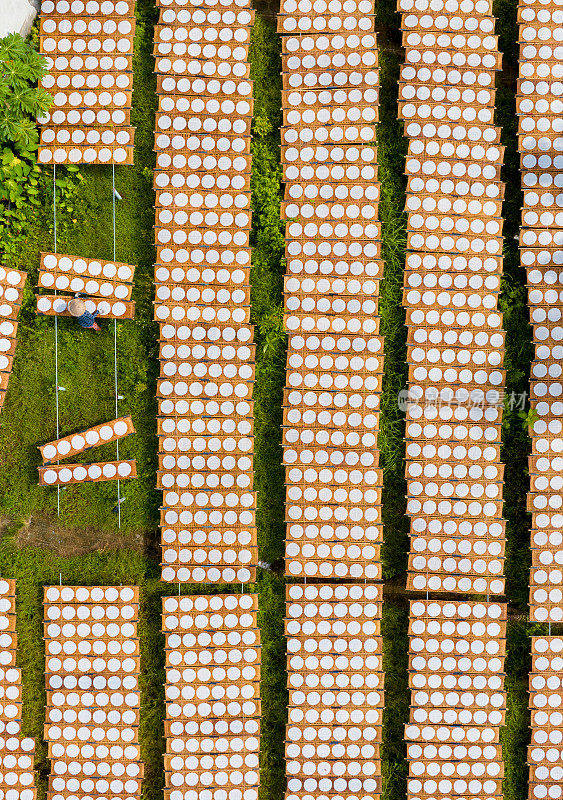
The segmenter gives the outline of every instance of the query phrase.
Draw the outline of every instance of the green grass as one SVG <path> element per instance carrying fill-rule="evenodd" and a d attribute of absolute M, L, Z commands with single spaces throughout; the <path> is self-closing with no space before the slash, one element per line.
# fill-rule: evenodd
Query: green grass
<path fill-rule="evenodd" d="M 527 746 L 529 742 L 528 675 L 531 664 L 531 636 L 548 632 L 548 626 L 528 624 L 528 585 L 531 556 L 529 549 L 531 517 L 526 511 L 526 494 L 530 488 L 527 458 L 531 448 L 525 417 L 529 408 L 528 400 L 530 363 L 534 355 L 527 303 L 526 274 L 520 264 L 517 238 L 521 219 L 522 198 L 517 147 L 517 118 L 515 114 L 515 99 L 518 68 L 517 26 L 516 19 L 517 3 L 512 0 L 498 0 L 494 8 L 498 19 L 499 48 L 504 53 L 503 70 L 497 83 L 497 122 L 503 129 L 502 140 L 506 147 L 504 167 L 502 177 L 506 184 L 506 194 L 503 209 L 505 220 L 504 274 L 501 301 L 507 338 L 505 365 L 507 370 L 507 392 L 517 398 L 515 407 L 505 415 L 502 458 L 506 465 L 504 515 L 507 520 L 506 574 L 507 578 L 506 594 L 512 616 L 509 620 L 506 664 L 507 682 L 507 725 L 502 734 L 505 769 L 504 792 L 506 800 L 526 800 L 528 792 Z M 527 397 L 524 409 L 519 401 L 522 396 Z"/>
<path fill-rule="evenodd" d="M 408 144 L 403 134 L 403 123 L 398 120 L 397 105 L 399 69 L 403 59 L 399 26 L 401 17 L 395 13 L 394 4 L 378 3 L 376 21 L 378 36 L 380 72 L 380 109 L 377 133 L 379 176 L 381 191 L 379 215 L 382 225 L 382 256 L 384 263 L 384 276 L 380 286 L 379 312 L 381 317 L 381 333 L 384 337 L 385 369 L 378 440 L 384 484 L 382 500 L 384 533 L 382 552 L 383 579 L 388 583 L 404 586 L 407 564 L 409 520 L 406 516 L 406 483 L 404 475 L 404 413 L 398 404 L 400 393 L 407 385 L 405 312 L 402 305 L 403 280 L 406 246 L 405 190 L 404 161 Z M 404 741 L 404 725 L 408 719 L 410 694 L 408 687 L 408 604 L 399 598 L 385 594 L 382 625 L 385 681 L 385 708 L 383 716 L 383 739 L 381 751 L 384 800 L 401 800 L 405 797 L 408 771 Z"/>
<path fill-rule="evenodd" d="M 504 417 L 502 459 L 506 466 L 504 515 L 507 521 L 506 575 L 509 606 L 508 645 L 506 664 L 507 724 L 502 734 L 505 769 L 504 793 L 506 800 L 524 800 L 527 796 L 527 751 L 529 718 L 527 693 L 531 629 L 537 633 L 542 626 L 529 626 L 523 619 L 527 615 L 530 517 L 525 510 L 529 479 L 526 460 L 531 447 L 524 420 L 527 410 L 519 407 L 520 396 L 528 391 L 529 369 L 533 356 L 532 335 L 528 320 L 525 274 L 519 263 L 517 238 L 520 222 L 521 198 L 515 97 L 518 68 L 516 0 L 498 0 L 495 6 L 500 49 L 504 54 L 503 70 L 498 80 L 496 124 L 502 126 L 502 142 L 507 149 L 501 178 L 506 184 L 506 199 L 502 210 L 505 218 L 504 274 L 500 304 L 507 333 L 506 344 L 507 394 L 516 398 Z M 398 17 L 392 3 L 378 5 L 376 21 L 379 37 L 381 73 L 381 99 L 378 150 L 382 191 L 380 212 L 383 228 L 382 247 L 385 269 L 381 290 L 380 309 L 385 346 L 385 373 L 379 444 L 384 472 L 383 514 L 384 524 L 383 568 L 386 581 L 403 585 L 408 547 L 408 520 L 404 515 L 405 506 L 404 455 L 404 419 L 397 406 L 397 394 L 407 383 L 406 339 L 401 301 L 406 240 L 404 206 L 405 181 L 403 175 L 406 143 L 402 136 L 402 124 L 397 119 L 397 81 L 402 57 Z M 383 623 L 386 681 L 386 703 L 382 757 L 384 798 L 396 800 L 405 796 L 407 768 L 404 762 L 403 727 L 408 718 L 408 693 L 406 652 L 408 645 L 406 633 L 408 611 L 397 597 L 387 596 Z"/>
<path fill-rule="evenodd" d="M 518 64 L 516 12 L 517 4 L 514 0 L 498 0 L 494 10 L 498 18 L 499 49 L 504 53 L 503 70 L 497 82 L 497 104 L 496 123 L 502 127 L 502 142 L 506 148 L 502 179 L 506 185 L 503 215 L 505 220 L 504 273 L 501 289 L 500 307 L 504 314 L 504 327 L 506 331 L 505 367 L 507 371 L 506 393 L 509 399 L 514 397 L 513 408 L 506 409 L 503 424 L 503 444 L 501 458 L 505 465 L 504 515 L 507 520 L 506 574 L 507 578 L 507 599 L 521 612 L 526 611 L 528 598 L 528 572 L 531 562 L 529 546 L 530 515 L 526 513 L 526 494 L 529 488 L 527 457 L 532 448 L 524 418 L 529 407 L 528 400 L 530 364 L 533 357 L 532 330 L 529 324 L 525 270 L 521 267 L 517 239 L 520 225 L 522 198 L 517 147 L 517 118 L 515 112 L 515 99 Z M 521 397 L 526 397 L 525 407 L 519 402 Z"/>
<path fill-rule="evenodd" d="M 400 603 L 395 600 L 390 602 L 385 598 L 383 606 L 382 633 L 383 637 L 383 667 L 385 675 L 385 707 L 383 715 L 383 740 L 381 750 L 383 787 L 382 796 L 385 800 L 398 800 L 405 797 L 408 772 L 408 766 L 406 760 L 406 747 L 403 740 L 404 734 L 404 724 L 408 721 L 410 696 L 408 685 L 408 617 L 409 611 L 407 602 Z"/>
<path fill-rule="evenodd" d="M 281 185 L 280 146 L 279 128 L 281 123 L 281 43 L 276 33 L 274 23 L 258 16 L 252 32 L 251 59 L 251 75 L 254 81 L 254 113 L 252 151 L 253 158 L 251 187 L 253 208 L 251 294 L 251 320 L 255 327 L 255 338 L 257 353 L 254 415 L 255 419 L 255 486 L 260 499 L 257 515 L 261 558 L 271 564 L 279 562 L 284 553 L 284 507 L 285 493 L 281 441 L 282 403 L 285 369 L 286 338 L 283 325 L 284 227 L 280 220 Z"/>
<path fill-rule="evenodd" d="M 152 2 L 138 0 L 133 117 L 136 128 L 136 166 L 116 168 L 116 185 L 124 200 L 117 204 L 117 259 L 137 265 L 135 280 L 136 321 L 118 325 L 119 413 L 132 413 L 138 434 L 122 443 L 121 457 L 137 458 L 139 480 L 123 483 L 123 528 L 117 528 L 115 484 L 91 484 L 61 491 L 61 519 L 56 518 L 56 491 L 37 486 L 38 444 L 55 437 L 54 319 L 36 317 L 34 296 L 40 252 L 54 248 L 52 189 L 52 169 L 44 168 L 44 200 L 42 212 L 32 220 L 23 245 L 3 263 L 28 271 L 29 277 L 18 332 L 18 347 L 8 395 L 0 420 L 0 507 L 5 527 L 0 546 L 0 574 L 17 579 L 19 662 L 23 672 L 24 731 L 36 739 L 39 798 L 45 797 L 49 767 L 43 733 L 45 703 L 42 586 L 52 583 L 134 583 L 141 587 L 142 712 L 140 739 L 145 769 L 144 798 L 162 797 L 163 778 L 164 654 L 160 625 L 160 597 L 172 589 L 159 583 L 156 553 L 159 494 L 155 489 L 155 446 L 156 410 L 154 393 L 157 370 L 157 329 L 152 321 L 153 273 L 152 145 L 156 97 L 152 66 L 152 30 L 157 14 Z M 113 374 L 113 325 L 106 323 L 101 336 L 81 332 L 65 319 L 59 326 L 60 431 L 63 435 L 114 417 Z M 74 193 L 58 191 L 58 251 L 95 257 L 113 257 L 111 169 L 87 168 Z M 31 540 L 40 537 L 48 549 L 18 546 L 22 524 L 31 522 Z M 115 446 L 107 445 L 87 455 L 92 459 L 115 458 Z M 84 537 L 84 528 L 100 531 L 98 536 Z M 41 522 L 41 537 L 32 530 Z M 124 549 L 133 540 L 137 550 Z"/>
<path fill-rule="evenodd" d="M 381 318 L 381 333 L 384 338 L 384 376 L 378 444 L 384 476 L 383 506 L 384 541 L 382 549 L 383 579 L 404 583 L 407 563 L 409 521 L 406 515 L 406 483 L 404 475 L 404 413 L 399 406 L 400 392 L 407 386 L 406 341 L 405 312 L 402 305 L 403 277 L 406 247 L 406 233 L 404 160 L 407 148 L 406 140 L 403 135 L 403 123 L 398 120 L 397 105 L 399 68 L 403 57 L 400 49 L 399 18 L 388 5 L 378 4 L 376 22 L 378 34 L 381 94 L 379 122 L 377 132 L 379 175 L 381 194 L 379 214 L 382 225 L 382 256 L 384 263 L 383 279 L 380 285 L 379 311 Z"/>
<path fill-rule="evenodd" d="M 157 521 L 158 495 L 154 488 L 156 407 L 154 397 L 157 363 L 157 328 L 152 321 L 152 266 L 154 262 L 153 238 L 152 149 L 156 97 L 152 69 L 152 30 L 156 17 L 152 2 L 139 0 L 133 110 L 133 123 L 136 127 L 136 166 L 116 168 L 116 186 L 124 199 L 117 204 L 116 259 L 136 265 L 134 298 L 137 304 L 135 321 L 118 324 L 119 404 L 119 414 L 132 413 L 138 433 L 121 445 L 120 456 L 137 459 L 139 480 L 121 483 L 126 500 L 122 507 L 124 532 L 154 530 Z M 41 251 L 54 248 L 52 189 L 52 168 L 44 168 L 46 194 L 43 214 L 31 224 L 24 246 L 4 263 L 29 271 L 25 302 L 20 317 L 17 355 L 0 424 L 0 506 L 2 513 L 19 522 L 38 514 L 52 516 L 56 510 L 57 490 L 37 486 L 37 466 L 40 462 L 36 444 L 56 438 L 55 399 L 55 350 L 53 318 L 36 318 L 34 294 Z M 62 435 L 114 418 L 113 323 L 103 323 L 104 333 L 81 332 L 72 319 L 59 321 L 59 367 L 60 431 Z M 100 258 L 113 258 L 111 167 L 87 167 L 70 208 L 58 205 L 58 251 Z M 117 517 L 112 512 L 116 502 L 116 484 L 91 484 L 61 489 L 61 524 L 76 527 L 94 527 L 109 531 L 117 531 Z M 115 458 L 115 444 L 95 450 L 93 458 Z"/>
<path fill-rule="evenodd" d="M 40 800 L 45 796 L 49 767 L 43 735 L 45 705 L 42 586 L 61 581 L 72 584 L 133 583 L 141 587 L 142 718 L 140 735 L 145 771 L 143 796 L 152 800 L 163 795 L 164 648 L 160 628 L 161 597 L 177 589 L 159 583 L 158 508 L 161 493 L 154 490 L 157 448 L 155 387 L 158 370 L 158 330 L 152 319 L 154 249 L 152 228 L 154 221 L 152 182 L 154 113 L 156 100 L 152 53 L 153 26 L 158 16 L 153 2 L 138 0 L 133 115 L 137 129 L 135 166 L 116 168 L 116 186 L 123 200 L 117 203 L 117 259 L 137 265 L 135 284 L 136 320 L 118 325 L 119 413 L 132 413 L 138 434 L 122 443 L 121 456 L 137 459 L 139 480 L 123 483 L 122 529 L 117 528 L 115 484 L 90 484 L 61 491 L 61 518 L 56 517 L 56 491 L 37 486 L 38 444 L 55 437 L 54 320 L 36 317 L 34 294 L 41 250 L 53 250 L 52 169 L 45 168 L 43 212 L 31 221 L 24 244 L 6 263 L 30 272 L 18 335 L 18 349 L 8 397 L 0 421 L 0 511 L 6 527 L 0 545 L 0 574 L 17 579 L 19 654 L 24 683 L 24 725 L 26 733 L 36 737 Z M 280 317 L 283 264 L 283 237 L 279 214 L 280 190 L 279 145 L 280 103 L 279 42 L 270 20 L 258 17 L 253 33 L 252 56 L 256 111 L 253 178 L 254 227 L 253 312 L 258 354 L 256 404 L 256 484 L 260 498 L 258 525 L 262 559 L 273 563 L 283 558 L 283 472 L 281 466 L 281 399 L 285 361 L 285 340 Z M 113 417 L 113 325 L 106 324 L 101 335 L 80 332 L 68 319 L 59 322 L 60 432 L 67 434 Z M 263 687 L 262 798 L 278 798 L 284 789 L 283 736 L 286 712 L 285 661 L 283 630 L 284 581 L 264 571 L 258 585 L 263 656 Z M 58 191 L 58 251 L 97 257 L 113 257 L 111 168 L 85 168 L 74 193 Z M 87 459 L 115 457 L 111 444 L 88 454 Z M 223 587 L 183 587 L 182 591 L 219 592 Z M 35 538 L 48 548 L 18 546 Z"/>
<path fill-rule="evenodd" d="M 527 784 L 528 778 L 527 755 L 527 744 L 529 740 L 528 681 L 528 674 L 531 667 L 531 644 L 528 626 L 524 620 L 515 620 L 509 621 L 507 637 L 507 657 L 505 663 L 506 678 L 505 685 L 507 693 L 507 708 L 506 727 L 501 730 L 501 740 L 505 765 L 505 778 L 503 784 L 504 800 L 524 800 L 528 795 Z"/>
<path fill-rule="evenodd" d="M 18 663 L 23 673 L 23 691 L 24 733 L 36 739 L 36 763 L 39 798 L 45 797 L 50 766 L 43 737 L 44 710 L 46 701 L 44 681 L 43 608 L 43 585 L 63 583 L 71 584 L 115 584 L 128 583 L 140 586 L 141 604 L 139 629 L 143 667 L 141 679 L 141 755 L 145 763 L 144 798 L 156 798 L 160 795 L 163 781 L 162 768 L 164 699 L 162 685 L 164 681 L 164 641 L 160 633 L 160 596 L 171 589 L 160 584 L 156 570 L 148 570 L 145 560 L 140 554 L 121 550 L 106 554 L 94 553 L 75 558 L 62 558 L 36 548 L 16 548 L 10 536 L 5 536 L 0 543 L 0 570 L 3 575 L 17 580 L 17 601 Z"/>
<path fill-rule="evenodd" d="M 141 714 L 139 738 L 145 769 L 143 784 L 143 799 L 157 800 L 163 796 L 164 770 L 163 766 L 164 738 L 164 637 L 161 633 L 161 597 L 176 593 L 176 587 L 159 582 L 159 570 L 139 553 L 123 550 L 103 554 L 93 553 L 74 558 L 59 557 L 38 548 L 16 548 L 11 536 L 4 536 L 0 543 L 0 574 L 17 580 L 17 602 L 18 662 L 23 674 L 24 734 L 35 738 L 38 797 L 45 798 L 50 765 L 43 737 L 44 710 L 45 706 L 43 624 L 43 586 L 54 584 L 83 585 L 132 584 L 140 587 L 140 615 L 139 630 L 141 650 Z M 279 693 L 279 677 L 283 672 L 279 643 L 278 621 L 282 608 L 278 587 L 267 580 L 259 583 L 260 605 L 260 622 L 263 650 L 264 677 L 262 695 L 263 703 L 268 705 L 270 723 L 275 721 L 275 700 L 269 698 L 269 692 Z M 267 742 L 277 728 L 272 724 L 270 729 L 265 726 L 263 745 L 263 794 L 267 798 L 279 797 L 280 765 L 273 748 L 267 748 Z M 181 594 L 201 593 L 201 586 L 184 586 Z M 217 586 L 205 593 L 218 593 L 226 587 Z M 278 713 L 285 709 L 278 703 Z"/>
<path fill-rule="evenodd" d="M 283 573 L 285 492 L 281 440 L 282 402 L 285 371 L 286 338 L 283 330 L 282 303 L 283 274 L 285 269 L 283 225 L 280 221 L 281 171 L 279 160 L 279 127 L 281 123 L 281 45 L 272 20 L 257 15 L 251 42 L 251 76 L 254 81 L 254 113 L 252 151 L 252 204 L 253 208 L 251 294 L 251 320 L 255 327 L 256 357 L 256 383 L 254 393 L 255 453 L 255 488 L 258 493 L 257 523 L 260 559 L 273 566 L 274 572 L 262 571 L 258 585 L 259 599 L 259 620 L 262 642 L 262 730 L 260 763 L 261 779 L 260 798 L 282 798 L 285 784 L 284 743 L 287 702 L 285 667 L 285 647 L 283 622 L 285 601 Z"/>
<path fill-rule="evenodd" d="M 3 263 L 29 271 L 14 371 L 0 422 L 0 523 L 5 528 L 0 543 L 0 575 L 17 578 L 19 659 L 24 678 L 24 728 L 38 743 L 39 800 L 44 799 L 49 766 L 42 734 L 45 701 L 42 630 L 42 586 L 53 583 L 136 583 L 141 588 L 142 708 L 140 737 L 146 769 L 142 796 L 155 800 L 162 798 L 163 778 L 164 653 L 160 625 L 160 598 L 175 589 L 159 583 L 158 508 L 161 494 L 155 490 L 158 331 L 152 320 L 153 281 L 153 132 L 156 101 L 151 38 L 157 15 L 154 0 L 138 0 L 133 117 L 137 129 L 135 166 L 116 168 L 116 185 L 123 198 L 117 205 L 117 259 L 137 265 L 135 282 L 136 320 L 118 325 L 120 413 L 132 413 L 138 433 L 122 444 L 121 455 L 137 459 L 139 480 L 123 483 L 122 529 L 117 528 L 115 484 L 93 484 L 62 490 L 60 521 L 56 516 L 56 491 L 37 486 L 38 444 L 55 437 L 54 321 L 36 317 L 34 293 L 41 250 L 53 249 L 52 169 L 46 167 L 42 210 L 31 220 L 26 237 Z M 285 582 L 283 578 L 285 493 L 281 441 L 282 404 L 286 350 L 283 316 L 284 237 L 278 209 L 282 195 L 279 143 L 281 116 L 280 41 L 275 29 L 276 2 L 260 1 L 250 49 L 255 98 L 252 151 L 253 256 L 251 305 L 257 351 L 255 398 L 255 486 L 258 492 L 257 517 L 260 559 L 273 567 L 259 572 L 257 589 L 262 645 L 262 697 L 261 800 L 281 800 L 284 790 L 284 733 L 287 699 L 283 627 Z M 409 521 L 405 515 L 404 416 L 396 399 L 407 383 L 406 342 L 402 293 L 406 238 L 403 124 L 397 119 L 397 82 L 403 57 L 396 3 L 385 0 L 376 9 L 381 71 L 380 121 L 377 132 L 381 189 L 382 251 L 385 267 L 380 297 L 381 332 L 385 339 L 385 369 L 379 442 L 384 475 L 382 572 L 387 583 L 382 630 L 386 679 L 382 761 L 384 800 L 405 798 L 407 769 L 402 731 L 408 718 L 408 606 L 402 594 L 407 562 Z M 527 685 L 530 634 L 544 628 L 526 625 L 530 518 L 525 512 L 529 440 L 518 408 L 505 413 L 502 459 L 506 465 L 504 514 L 507 519 L 507 593 L 510 615 L 506 666 L 508 699 L 507 725 L 502 735 L 506 771 L 504 784 L 505 800 L 526 799 Z M 519 264 L 517 241 L 521 205 L 514 99 L 517 73 L 516 0 L 497 0 L 495 7 L 505 71 L 498 78 L 497 117 L 506 147 L 505 250 L 501 304 L 507 336 L 507 392 L 526 392 L 533 350 L 526 306 L 525 276 Z M 60 426 L 62 435 L 113 418 L 113 326 L 106 324 L 102 335 L 79 332 L 70 320 L 59 323 Z M 58 189 L 58 251 L 94 257 L 113 257 L 111 169 L 88 167 L 73 191 Z M 116 448 L 108 444 L 93 457 L 112 458 Z M 182 592 L 220 591 L 222 587 L 183 587 Z M 43 547 L 22 546 L 36 541 Z"/>
<path fill-rule="evenodd" d="M 503 514 L 506 519 L 506 595 L 509 605 L 506 669 L 507 711 L 506 726 L 501 733 L 505 771 L 503 786 L 505 800 L 526 800 L 528 793 L 527 745 L 529 741 L 528 678 L 532 632 L 539 633 L 543 627 L 527 623 L 528 583 L 531 560 L 529 545 L 531 517 L 526 511 L 526 494 L 529 489 L 527 458 L 531 450 L 525 417 L 529 407 L 528 398 L 530 363 L 533 357 L 532 330 L 529 324 L 525 270 L 520 265 L 518 241 L 522 201 L 517 144 L 517 118 L 515 112 L 516 81 L 518 76 L 517 5 L 516 0 L 496 0 L 494 7 L 500 50 L 503 54 L 503 71 L 497 76 L 496 123 L 502 128 L 501 141 L 506 147 L 502 179 L 505 183 L 504 222 L 504 273 L 501 285 L 500 308 L 503 312 L 506 335 L 505 367 L 507 371 L 506 390 L 509 403 L 504 413 L 501 459 L 505 465 L 504 506 Z"/>

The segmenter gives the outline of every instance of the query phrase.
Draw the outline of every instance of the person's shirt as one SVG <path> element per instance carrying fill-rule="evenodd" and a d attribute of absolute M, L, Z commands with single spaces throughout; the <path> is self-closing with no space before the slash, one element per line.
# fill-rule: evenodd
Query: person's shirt
<path fill-rule="evenodd" d="M 95 318 L 93 314 L 86 310 L 83 314 L 78 317 L 74 317 L 79 325 L 84 328 L 88 328 L 92 327 L 95 323 Z"/>

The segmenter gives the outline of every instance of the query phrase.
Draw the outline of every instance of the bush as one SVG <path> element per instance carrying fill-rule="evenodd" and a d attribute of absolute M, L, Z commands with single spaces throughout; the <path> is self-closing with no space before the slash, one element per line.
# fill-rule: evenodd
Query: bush
<path fill-rule="evenodd" d="M 22 155 L 28 155 L 37 148 L 37 131 L 35 120 L 46 113 L 52 102 L 52 96 L 37 83 L 47 72 L 45 59 L 20 35 L 13 33 L 0 40 L 0 145 L 9 144 Z"/>
<path fill-rule="evenodd" d="M 12 252 L 17 248 L 18 242 L 34 212 L 42 205 L 41 194 L 41 170 L 36 161 L 36 153 L 38 142 L 36 119 L 47 112 L 52 100 L 51 96 L 37 83 L 46 72 L 46 62 L 32 46 L 18 34 L 10 34 L 0 40 L 0 232 L 1 248 L 4 254 Z"/>

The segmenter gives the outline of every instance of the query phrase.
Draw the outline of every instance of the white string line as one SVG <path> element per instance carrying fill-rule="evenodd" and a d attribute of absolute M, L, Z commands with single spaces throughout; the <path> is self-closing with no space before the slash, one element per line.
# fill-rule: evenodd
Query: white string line
<path fill-rule="evenodd" d="M 60 435 L 59 410 L 59 385 L 58 362 L 58 318 L 56 313 L 54 317 L 55 329 L 55 394 L 56 416 L 56 438 L 59 439 Z M 118 418 L 118 383 L 117 360 L 117 320 L 114 318 L 114 380 L 115 402 L 115 417 Z M 116 261 L 116 220 L 115 175 L 115 165 L 112 165 L 112 200 L 113 222 L 113 260 Z M 54 253 L 57 254 L 57 224 L 56 201 L 56 166 L 54 163 L 53 168 L 53 203 L 54 225 Z M 120 481 L 118 478 L 117 482 L 118 510 L 118 527 L 121 528 L 121 506 Z M 60 485 L 57 485 L 57 515 L 60 516 Z M 119 440 L 116 440 L 116 460 L 119 460 Z M 55 287 L 55 296 L 58 291 Z"/>
<path fill-rule="evenodd" d="M 117 319 L 114 319 L 114 381 L 115 403 L 115 418 L 117 419 L 119 415 L 118 404 L 118 380 L 117 357 Z M 112 164 L 112 200 L 113 222 L 113 259 L 116 263 L 116 199 L 115 176 L 115 164 Z M 118 477 L 117 484 L 117 492 L 118 528 L 121 528 L 121 505 L 120 482 Z M 116 460 L 119 460 L 119 441 L 117 438 L 116 443 Z"/>
<path fill-rule="evenodd" d="M 59 418 L 59 385 L 58 362 L 58 318 L 56 312 L 54 316 L 55 350 L 55 389 L 56 411 L 56 437 L 58 440 L 60 435 Z M 53 202 L 54 224 L 54 253 L 57 254 L 57 224 L 56 201 L 56 164 L 53 164 Z M 57 516 L 60 517 L 60 485 L 57 485 Z M 56 283 L 55 285 L 55 295 L 57 295 Z M 61 463 L 58 459 L 57 464 Z"/>

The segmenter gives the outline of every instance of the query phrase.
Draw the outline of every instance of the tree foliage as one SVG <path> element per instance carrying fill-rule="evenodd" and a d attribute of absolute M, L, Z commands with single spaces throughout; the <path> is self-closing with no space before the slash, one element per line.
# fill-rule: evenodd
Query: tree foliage
<path fill-rule="evenodd" d="M 36 159 L 38 140 L 36 120 L 47 112 L 52 100 L 51 96 L 38 83 L 47 70 L 46 62 L 31 42 L 14 33 L 0 39 L 0 253 L 4 255 L 17 249 L 31 215 L 41 207 L 40 185 L 41 171 Z"/>
<path fill-rule="evenodd" d="M 45 60 L 21 35 L 14 33 L 0 39 L 0 144 L 10 144 L 21 153 L 35 149 L 37 142 L 37 132 L 35 120 L 46 113 L 52 101 L 51 95 L 37 83 L 47 70 Z"/>

